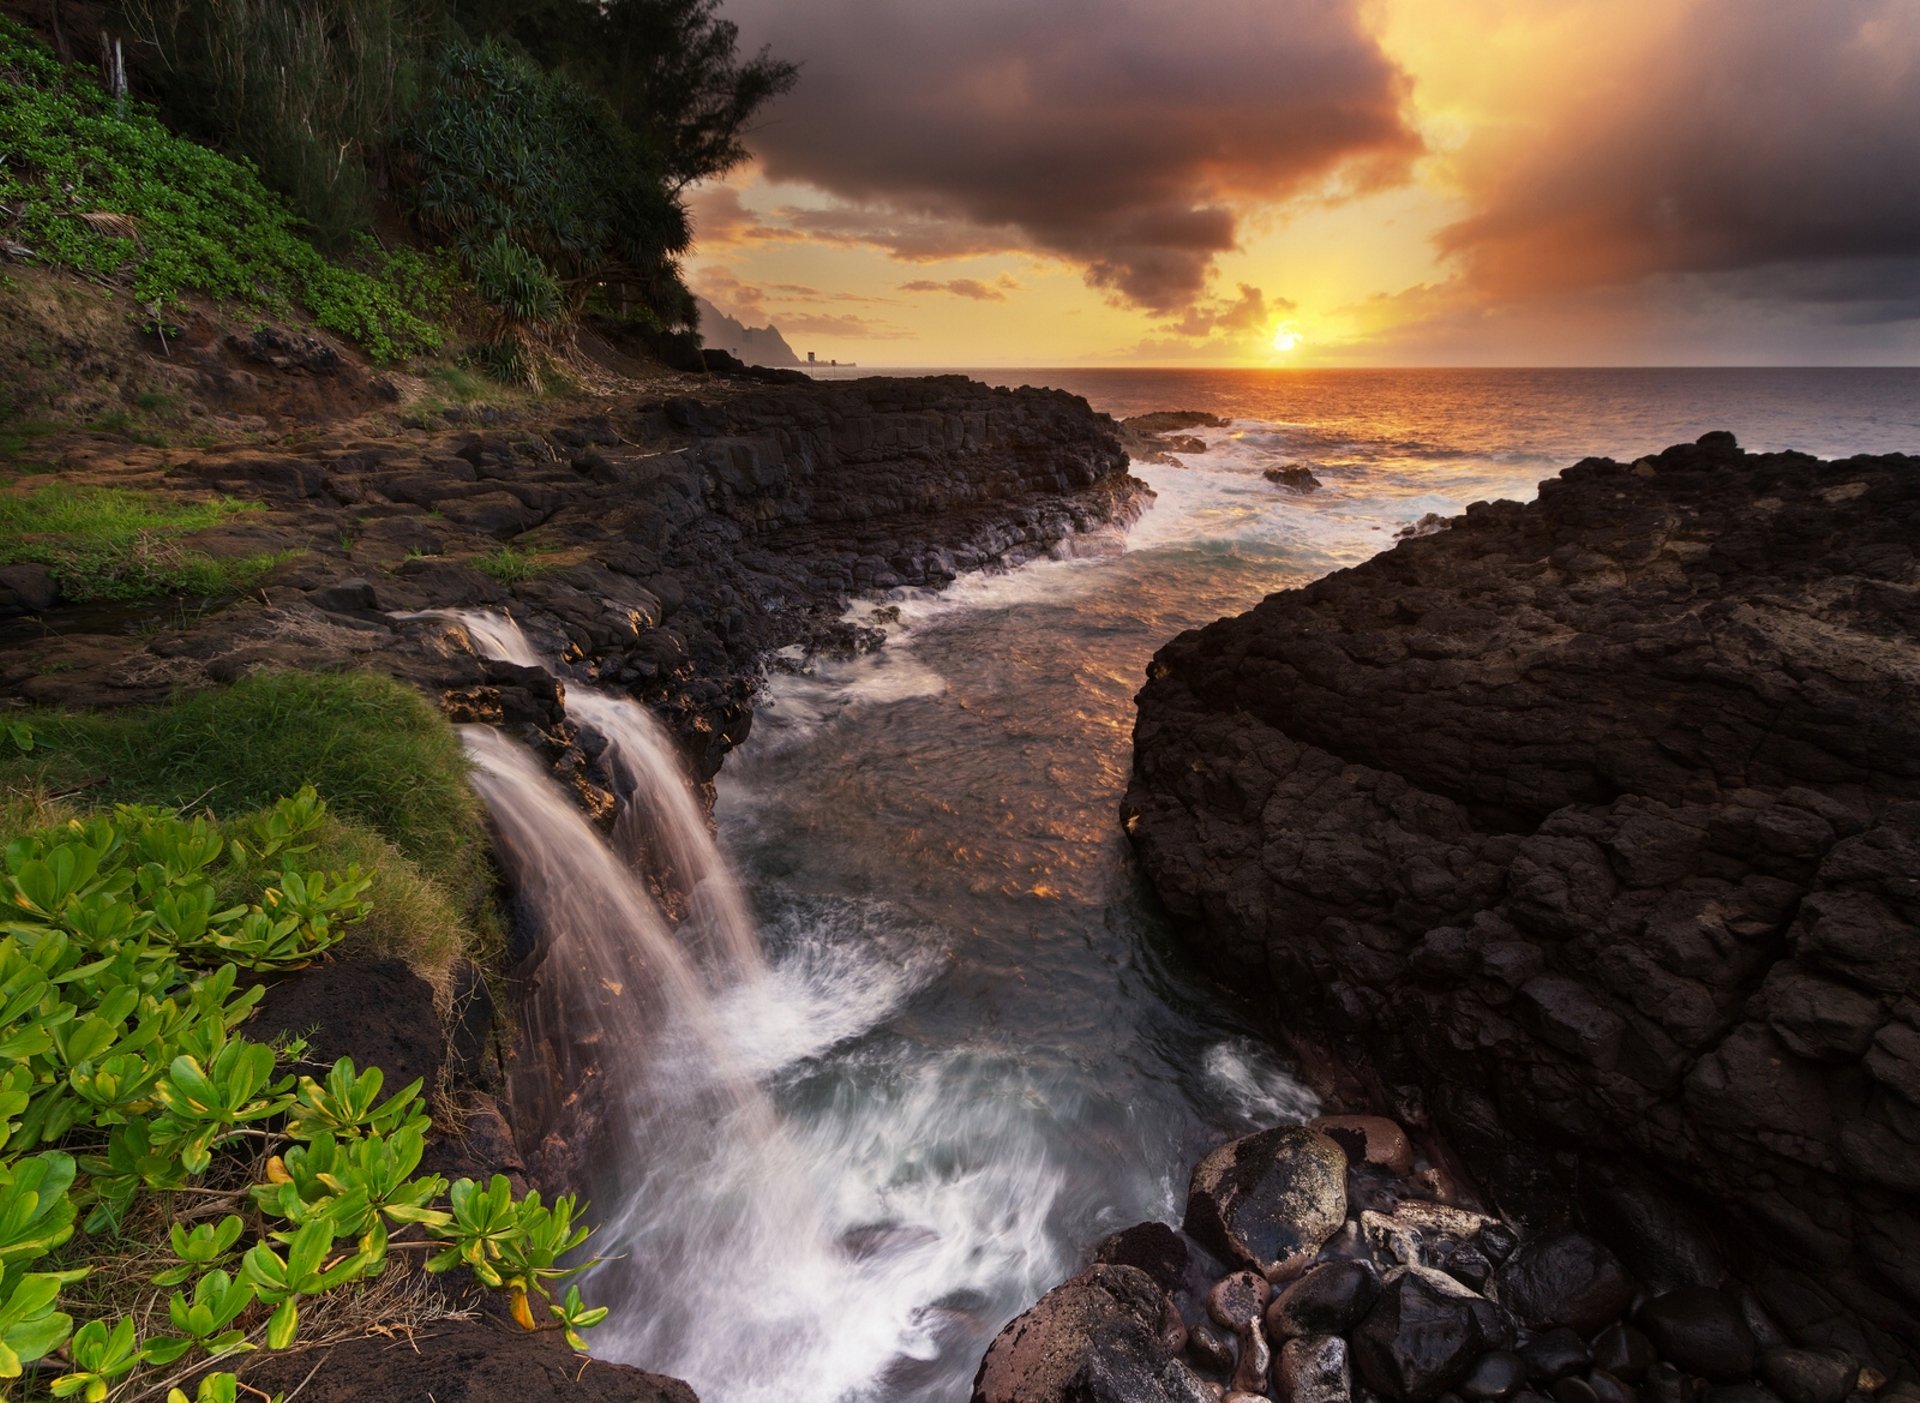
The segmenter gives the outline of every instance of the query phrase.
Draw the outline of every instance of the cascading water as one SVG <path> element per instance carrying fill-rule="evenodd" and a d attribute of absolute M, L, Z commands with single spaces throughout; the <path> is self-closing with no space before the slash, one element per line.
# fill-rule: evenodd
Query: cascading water
<path fill-rule="evenodd" d="M 816 949 L 777 971 L 767 970 L 736 878 L 717 848 L 666 735 L 637 704 L 569 683 L 567 714 L 605 740 L 624 804 L 613 852 L 530 752 L 488 727 L 462 728 L 480 792 L 495 820 L 501 856 L 540 944 L 524 998 L 525 1045 L 513 1082 L 522 1128 L 538 1137 L 543 1163 L 591 1198 L 600 1263 L 587 1278 L 588 1296 L 615 1309 L 593 1340 L 598 1351 L 692 1380 L 707 1398 L 828 1400 L 858 1395 L 938 1354 L 953 1325 L 980 1327 L 940 1298 L 984 1293 L 1024 1258 L 1021 1280 L 1042 1283 L 1060 1264 L 1037 1245 L 1059 1177 L 1015 1115 L 984 1164 L 975 1147 L 944 1142 L 940 1127 L 971 1070 L 871 1091 L 836 1117 L 795 1125 L 776 1111 L 764 1082 L 881 1022 L 938 969 L 915 953 L 897 962 Z M 526 665 L 537 651 L 507 618 L 449 612 L 480 652 Z M 946 1205 L 915 1163 L 923 1156 L 959 1164 L 981 1192 Z M 671 927 L 653 892 L 663 872 L 687 886 L 684 920 Z M 849 1162 L 883 1166 L 884 1183 L 848 1171 Z M 988 1222 L 970 1220 L 967 1203 L 992 1204 Z"/>

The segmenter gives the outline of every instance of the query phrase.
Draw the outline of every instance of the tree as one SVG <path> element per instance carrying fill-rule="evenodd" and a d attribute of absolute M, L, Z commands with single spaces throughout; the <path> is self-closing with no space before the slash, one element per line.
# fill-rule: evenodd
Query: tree
<path fill-rule="evenodd" d="M 509 37 L 545 66 L 565 71 L 600 93 L 621 120 L 650 149 L 669 188 L 676 193 L 694 182 L 724 173 L 749 157 L 745 139 L 752 118 L 768 102 L 791 89 L 799 76 L 796 64 L 774 58 L 766 47 L 744 62 L 738 56 L 738 26 L 719 17 L 720 0 L 492 0 L 454 0 L 453 16 L 468 32 Z"/>

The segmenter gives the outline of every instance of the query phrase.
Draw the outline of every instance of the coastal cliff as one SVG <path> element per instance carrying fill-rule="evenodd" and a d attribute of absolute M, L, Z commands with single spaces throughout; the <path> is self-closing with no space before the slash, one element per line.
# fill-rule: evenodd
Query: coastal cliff
<path fill-rule="evenodd" d="M 1189 945 L 1215 973 L 1251 993 L 1270 1023 L 1357 1070 L 1377 1101 L 1436 1124 L 1509 1211 L 1537 1215 L 1571 1202 L 1650 1292 L 1726 1286 L 1786 1340 L 1894 1365 L 1920 1341 L 1920 1057 L 1920 648 L 1920 460 L 1743 454 L 1725 433 L 1631 464 L 1589 459 L 1543 485 L 1538 502 L 1478 504 L 1444 530 L 1173 641 L 1154 658 L 1140 702 L 1125 822 L 1143 867 Z"/>

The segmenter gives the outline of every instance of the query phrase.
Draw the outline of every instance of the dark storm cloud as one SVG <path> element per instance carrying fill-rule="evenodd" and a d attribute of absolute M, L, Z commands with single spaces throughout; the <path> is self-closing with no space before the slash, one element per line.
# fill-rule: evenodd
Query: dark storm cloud
<path fill-rule="evenodd" d="M 819 236 L 871 243 L 913 260 L 1036 247 L 1082 265 L 1089 282 L 1122 300 L 1163 313 L 1184 308 L 1203 292 L 1215 256 L 1236 247 L 1238 207 L 1305 194 L 1339 171 L 1355 189 L 1401 179 L 1420 145 L 1401 116 L 1407 81 L 1364 29 L 1358 0 L 931 0 L 728 0 L 745 40 L 804 63 L 801 81 L 751 140 L 770 177 L 808 182 L 847 203 L 825 212 L 781 211 L 783 223 Z"/>
<path fill-rule="evenodd" d="M 1466 191 L 1476 213 L 1442 233 L 1441 248 L 1461 257 L 1470 280 L 1485 293 L 1521 295 L 1669 273 L 1722 274 L 1734 295 L 1831 304 L 1834 315 L 1857 321 L 1911 317 L 1920 222 L 1920 0 L 1820 0 L 1816 3 L 1696 0 L 1658 62 L 1624 75 L 1615 101 L 1582 104 L 1536 135 L 1518 152 L 1494 142 L 1465 156 Z"/>

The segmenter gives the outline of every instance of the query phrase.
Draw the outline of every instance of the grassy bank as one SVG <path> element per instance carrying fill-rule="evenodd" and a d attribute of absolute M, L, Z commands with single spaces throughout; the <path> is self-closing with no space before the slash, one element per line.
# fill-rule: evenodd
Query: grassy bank
<path fill-rule="evenodd" d="M 124 804 L 149 804 L 237 823 L 310 784 L 330 810 L 308 861 L 333 870 L 356 864 L 373 874 L 372 914 L 352 934 L 349 949 L 366 955 L 402 957 L 438 986 L 462 954 L 496 965 L 500 939 L 489 907 L 492 882 L 483 812 L 467 781 L 465 757 L 452 730 L 417 693 L 390 679 L 372 674 L 277 673 L 253 676 L 225 689 L 188 695 L 162 706 L 99 712 L 8 712 L 6 719 L 31 748 L 0 735 L 0 839 L 60 816 Z"/>

